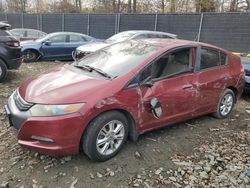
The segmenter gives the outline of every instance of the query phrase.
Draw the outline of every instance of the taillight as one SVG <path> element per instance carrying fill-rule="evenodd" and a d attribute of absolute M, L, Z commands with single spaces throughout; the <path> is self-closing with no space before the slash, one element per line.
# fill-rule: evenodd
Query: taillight
<path fill-rule="evenodd" d="M 9 42 L 5 42 L 5 45 L 12 47 L 19 47 L 19 45 L 20 45 L 18 41 L 7 41 Z"/>

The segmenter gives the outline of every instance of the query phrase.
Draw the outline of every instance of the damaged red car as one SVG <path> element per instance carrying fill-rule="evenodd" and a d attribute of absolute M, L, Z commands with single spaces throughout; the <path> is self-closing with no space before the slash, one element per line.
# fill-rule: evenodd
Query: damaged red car
<path fill-rule="evenodd" d="M 225 118 L 229 116 L 237 99 L 241 95 L 244 84 L 244 71 L 240 61 L 240 58 L 223 49 L 207 44 L 181 40 L 157 39 L 150 39 L 146 40 L 137 40 L 118 43 L 100 50 L 77 62 L 59 67 L 29 79 L 25 82 L 10 96 L 6 109 L 11 125 L 17 132 L 18 143 L 25 148 L 52 155 L 62 155 L 77 154 L 82 149 L 89 158 L 96 161 L 104 161 L 116 155 L 120 150 L 128 138 L 136 140 L 141 133 L 155 129 L 202 115 L 211 114 L 218 118 Z"/>

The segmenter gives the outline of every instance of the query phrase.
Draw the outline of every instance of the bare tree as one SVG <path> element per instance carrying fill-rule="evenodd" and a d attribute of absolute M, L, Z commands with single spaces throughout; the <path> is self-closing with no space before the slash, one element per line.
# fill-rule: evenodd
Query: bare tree
<path fill-rule="evenodd" d="M 165 0 L 161 0 L 161 13 L 165 13 Z"/>
<path fill-rule="evenodd" d="M 133 13 L 136 13 L 137 11 L 137 0 L 133 0 Z"/>
<path fill-rule="evenodd" d="M 4 9 L 2 0 L 0 0 L 0 12 L 4 12 Z"/>
<path fill-rule="evenodd" d="M 132 0 L 128 0 L 128 13 L 131 13 L 131 8 Z"/>
<path fill-rule="evenodd" d="M 28 0 L 9 0 L 7 1 L 6 2 L 8 11 L 11 12 L 13 12 L 26 13 L 27 3 L 28 5 Z"/>
<path fill-rule="evenodd" d="M 207 1 L 201 0 L 195 0 L 196 12 L 214 12 L 215 10 L 215 1 L 213 0 L 205 0 Z"/>
<path fill-rule="evenodd" d="M 176 12 L 176 0 L 170 0 L 170 12 L 172 13 Z"/>
<path fill-rule="evenodd" d="M 80 13 L 82 10 L 82 1 L 80 0 L 75 0 L 75 4 L 76 10 L 78 10 Z"/>

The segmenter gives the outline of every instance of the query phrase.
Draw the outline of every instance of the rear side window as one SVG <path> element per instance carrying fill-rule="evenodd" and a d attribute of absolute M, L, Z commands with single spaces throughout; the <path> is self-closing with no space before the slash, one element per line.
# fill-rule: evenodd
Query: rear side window
<path fill-rule="evenodd" d="M 27 30 L 27 36 L 30 37 L 38 38 L 38 32 L 36 31 L 31 30 Z"/>
<path fill-rule="evenodd" d="M 70 40 L 69 38 L 70 42 L 82 42 L 86 41 L 85 38 L 79 35 L 70 35 Z"/>
<path fill-rule="evenodd" d="M 3 30 L 0 30 L 0 36 L 9 36 L 10 35 L 7 31 Z"/>
<path fill-rule="evenodd" d="M 201 57 L 200 68 L 201 70 L 210 68 L 218 66 L 225 65 L 227 64 L 227 58 L 226 54 L 217 50 L 210 49 L 206 48 L 202 48 L 201 51 Z"/>
<path fill-rule="evenodd" d="M 159 33 L 158 38 L 160 38 L 167 39 L 165 38 L 170 39 L 172 38 L 167 35 L 164 35 L 160 34 Z"/>
<path fill-rule="evenodd" d="M 221 65 L 226 65 L 227 63 L 227 55 L 225 53 L 221 52 L 220 53 L 220 57 Z"/>
<path fill-rule="evenodd" d="M 141 34 L 137 36 L 133 39 L 143 39 L 148 38 L 150 37 L 146 34 Z"/>
<path fill-rule="evenodd" d="M 16 36 L 23 37 L 25 36 L 25 31 L 23 30 L 11 30 L 10 32 L 14 35 Z"/>

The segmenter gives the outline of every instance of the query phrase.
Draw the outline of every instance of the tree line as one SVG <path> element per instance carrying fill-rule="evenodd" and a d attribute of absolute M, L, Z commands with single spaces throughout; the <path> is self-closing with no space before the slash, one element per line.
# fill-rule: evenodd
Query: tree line
<path fill-rule="evenodd" d="M 86 1 L 82 0 L 0 0 L 0 12 L 17 13 L 178 13 L 201 12 L 245 12 L 250 11 L 250 0 L 90 0 Z"/>

